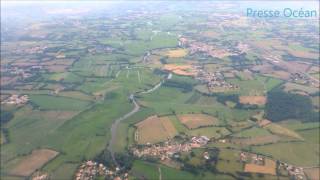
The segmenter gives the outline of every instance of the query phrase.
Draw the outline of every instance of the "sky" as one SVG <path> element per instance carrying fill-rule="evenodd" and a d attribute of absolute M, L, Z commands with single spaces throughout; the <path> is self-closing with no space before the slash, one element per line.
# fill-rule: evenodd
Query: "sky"
<path fill-rule="evenodd" d="M 9 16 L 17 15 L 18 17 L 24 15 L 29 16 L 32 18 L 42 18 L 39 16 L 48 15 L 56 15 L 75 14 L 73 15 L 81 14 L 89 12 L 98 12 L 99 9 L 103 11 L 109 8 L 117 9 L 121 6 L 121 10 L 125 6 L 129 7 L 133 4 L 144 2 L 149 4 L 153 2 L 161 2 L 160 0 L 150 1 L 141 1 L 137 0 L 123 1 L 110 0 L 104 1 L 103 0 L 97 1 L 73 0 L 66 1 L 60 0 L 53 1 L 47 0 L 39 1 L 17 1 L 1 0 L 1 16 L 6 18 Z M 304 0 L 298 1 L 292 0 L 288 1 L 282 0 L 262 0 L 258 1 L 252 0 L 236 0 L 234 1 L 208 1 L 214 4 L 219 3 L 219 4 L 228 3 L 228 4 L 233 3 L 237 4 L 238 9 L 244 12 L 246 8 L 268 9 L 272 10 L 274 9 L 279 10 L 277 9 L 287 8 L 298 9 L 302 8 L 306 10 L 317 10 L 319 16 L 319 0 Z M 181 1 L 175 0 L 171 1 L 163 1 L 169 4 L 175 3 L 179 3 Z M 191 1 L 185 1 L 183 7 Z M 198 1 L 201 2 L 209 2 L 207 1 Z"/>

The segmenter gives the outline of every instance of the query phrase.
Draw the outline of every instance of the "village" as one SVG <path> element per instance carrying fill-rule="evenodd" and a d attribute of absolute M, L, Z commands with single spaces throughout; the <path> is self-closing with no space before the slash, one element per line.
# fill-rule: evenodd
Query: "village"
<path fill-rule="evenodd" d="M 224 76 L 220 71 L 215 72 L 211 73 L 212 72 L 207 72 L 203 69 L 198 69 L 198 72 L 196 78 L 197 79 L 202 83 L 207 84 L 207 86 L 209 90 L 214 92 L 218 91 L 233 90 L 237 89 L 239 87 L 236 85 L 234 85 L 225 81 Z"/>
<path fill-rule="evenodd" d="M 167 141 L 161 144 L 154 144 L 152 145 L 148 144 L 142 148 L 132 148 L 133 155 L 139 158 L 147 157 L 151 157 L 156 158 L 162 161 L 171 160 L 174 158 L 178 158 L 179 153 L 185 152 L 189 152 L 195 148 L 206 148 L 206 146 L 210 140 L 210 139 L 205 136 L 201 136 L 199 137 L 192 137 L 189 142 L 185 143 L 179 143 L 171 141 Z M 277 173 L 277 169 L 284 169 L 292 179 L 299 180 L 305 180 L 307 179 L 304 173 L 303 168 L 294 166 L 287 163 L 276 160 L 274 160 L 269 157 L 253 153 L 243 151 L 239 151 L 239 158 L 242 163 L 244 163 L 244 172 L 253 173 L 258 173 L 276 175 Z M 208 152 L 206 151 L 201 155 L 205 160 L 209 160 L 211 158 Z M 216 142 L 222 143 L 226 143 L 228 141 L 225 139 L 220 139 Z"/>
<path fill-rule="evenodd" d="M 100 163 L 95 162 L 91 160 L 88 160 L 80 165 L 75 175 L 75 180 L 92 180 L 97 178 L 98 177 L 104 177 L 105 179 L 120 180 L 128 180 L 128 173 L 126 172 L 119 173 L 120 168 L 117 168 L 114 170 L 107 169 L 107 167 Z"/>
<path fill-rule="evenodd" d="M 302 167 L 296 167 L 287 163 L 283 162 L 280 162 L 278 169 L 279 168 L 284 168 L 288 173 L 291 178 L 299 180 L 306 180 L 307 178 L 304 172 Z"/>
<path fill-rule="evenodd" d="M 230 52 L 230 49 L 224 50 L 225 49 L 220 49 L 217 47 L 210 45 L 205 44 L 207 43 L 191 41 L 183 37 L 180 37 L 179 42 L 179 46 L 182 47 L 187 47 L 191 55 L 200 52 L 200 53 L 204 53 L 208 56 L 219 58 L 222 58 L 228 56 L 235 55 L 237 55 Z"/>
<path fill-rule="evenodd" d="M 246 152 L 242 152 L 238 155 L 240 155 L 240 160 L 245 163 L 244 171 L 246 172 L 255 173 L 262 173 L 276 175 L 277 173 L 277 169 L 279 170 L 278 171 L 282 169 L 287 172 L 289 176 L 293 179 L 298 180 L 305 180 L 307 179 L 305 174 L 304 173 L 303 168 L 288 164 L 289 163 L 278 161 L 278 159 L 276 163 L 276 161 L 264 156 L 252 153 Z"/>
<path fill-rule="evenodd" d="M 26 104 L 29 100 L 29 99 L 28 95 L 14 95 L 16 94 L 12 95 L 8 98 L 1 102 L 1 104 L 16 105 L 21 105 Z"/>
<path fill-rule="evenodd" d="M 186 47 L 191 55 L 195 54 L 196 53 L 203 53 L 207 56 L 215 58 L 219 58 L 221 59 L 225 57 L 230 56 L 239 55 L 248 51 L 250 50 L 249 45 L 241 42 L 237 42 L 237 46 L 234 48 L 229 47 L 231 48 L 222 49 L 216 46 L 206 44 L 206 43 L 194 41 L 195 40 L 188 40 L 187 38 L 183 37 L 180 36 L 179 41 L 179 46 L 182 47 Z"/>
<path fill-rule="evenodd" d="M 176 153 L 183 152 L 188 152 L 193 148 L 198 148 L 202 147 L 206 145 L 210 139 L 208 137 L 204 136 L 199 136 L 201 137 L 192 137 L 190 141 L 190 142 L 180 144 L 180 143 L 168 141 L 165 142 L 164 145 L 148 145 L 145 147 L 141 149 L 136 148 L 132 148 L 133 155 L 139 157 L 139 158 L 144 157 L 153 157 L 161 159 L 162 161 L 168 159 L 172 158 Z"/>
<path fill-rule="evenodd" d="M 304 74 L 299 72 L 298 72 L 291 74 L 290 79 L 290 81 L 295 82 L 295 83 L 300 84 L 309 85 L 313 87 L 319 88 L 319 83 L 315 80 Z"/>

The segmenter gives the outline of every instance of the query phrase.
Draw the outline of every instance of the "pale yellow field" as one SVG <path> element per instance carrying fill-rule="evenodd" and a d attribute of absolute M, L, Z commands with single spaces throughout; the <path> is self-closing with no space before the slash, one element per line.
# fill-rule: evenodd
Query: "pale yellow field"
<path fill-rule="evenodd" d="M 281 138 L 279 136 L 275 135 L 268 135 L 264 136 L 260 136 L 251 138 L 235 138 L 231 139 L 231 142 L 236 144 L 245 145 L 258 145 L 271 143 L 275 143 L 279 141 L 280 141 Z"/>
<path fill-rule="evenodd" d="M 174 137 L 177 133 L 177 131 L 172 123 L 168 117 L 163 117 L 151 116 L 146 119 L 140 122 L 135 125 L 137 128 L 135 137 L 138 144 L 143 144 L 152 143 L 150 144 L 161 142 Z"/>
<path fill-rule="evenodd" d="M 244 104 L 257 105 L 264 105 L 266 102 L 266 97 L 264 96 L 240 96 L 239 99 L 240 103 Z"/>
<path fill-rule="evenodd" d="M 58 155 L 59 153 L 55 151 L 48 149 L 37 149 L 39 150 L 35 150 L 29 155 L 28 155 L 21 160 L 16 167 L 15 167 L 11 170 L 10 174 L 18 176 L 25 176 L 23 177 L 29 176 L 35 171 L 40 168 L 44 165 L 49 161 Z"/>
<path fill-rule="evenodd" d="M 187 65 L 189 64 L 184 65 L 170 64 L 166 64 L 165 66 L 164 64 L 164 69 L 168 71 L 172 72 L 178 75 L 193 76 L 197 75 L 195 70 L 192 66 L 193 65 Z"/>
<path fill-rule="evenodd" d="M 302 91 L 306 93 L 311 94 L 315 93 L 319 91 L 319 89 L 315 87 L 312 87 L 304 85 L 297 84 L 289 82 L 284 85 L 284 90 L 288 92 L 293 91 Z"/>
<path fill-rule="evenodd" d="M 170 50 L 165 54 L 171 58 L 177 58 L 186 56 L 188 52 L 187 51 L 186 49 L 177 49 L 173 50 Z"/>
<path fill-rule="evenodd" d="M 319 173 L 320 175 L 320 168 L 305 168 L 304 171 L 308 178 L 312 180 L 319 180 L 320 178 Z"/>
<path fill-rule="evenodd" d="M 279 125 L 274 123 L 270 123 L 272 124 L 269 124 L 263 127 L 265 128 L 272 132 L 274 134 L 285 136 L 296 138 L 302 140 L 304 139 L 297 133 L 293 131 Z"/>
<path fill-rule="evenodd" d="M 186 114 L 184 115 L 179 115 L 177 116 L 181 123 L 183 123 L 187 128 L 192 129 L 198 128 L 201 127 L 209 126 L 213 125 L 217 125 L 219 120 L 211 116 L 203 114 Z"/>
<path fill-rule="evenodd" d="M 275 161 L 274 161 L 270 159 L 265 159 L 265 164 L 263 165 L 249 164 L 245 164 L 245 166 L 244 171 L 247 172 L 256 173 L 260 173 L 267 174 L 276 175 L 276 165 Z"/>
<path fill-rule="evenodd" d="M 200 33 L 202 34 L 200 35 L 207 37 L 213 38 L 219 36 L 219 33 L 218 33 L 214 31 L 205 31 Z"/>

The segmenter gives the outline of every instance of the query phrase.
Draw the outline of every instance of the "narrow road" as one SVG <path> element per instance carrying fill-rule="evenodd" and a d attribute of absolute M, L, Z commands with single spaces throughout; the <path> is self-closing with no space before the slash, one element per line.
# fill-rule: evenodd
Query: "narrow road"
<path fill-rule="evenodd" d="M 148 90 L 141 92 L 139 93 L 142 94 L 146 94 L 150 93 L 154 91 L 160 87 L 162 85 L 163 81 L 161 81 L 161 82 L 157 84 L 152 88 Z"/>
<path fill-rule="evenodd" d="M 120 122 L 128 118 L 138 112 L 140 108 L 140 106 L 136 101 L 135 96 L 134 94 L 130 94 L 129 98 L 132 102 L 134 104 L 134 108 L 131 111 L 124 115 L 113 121 L 113 123 L 111 127 L 111 138 L 110 140 L 107 148 L 111 154 L 112 159 L 115 163 L 117 167 L 119 167 L 119 163 L 116 161 L 114 151 L 113 149 L 116 142 L 117 130 Z M 145 94 L 150 93 L 157 89 L 161 86 L 164 81 L 163 79 L 162 81 L 161 81 L 150 89 L 147 90 L 142 92 L 136 93 L 139 94 Z M 169 74 L 167 78 L 167 80 L 169 76 L 172 76 Z"/>
<path fill-rule="evenodd" d="M 118 118 L 119 119 L 114 120 L 114 122 L 111 127 L 111 138 L 109 142 L 108 149 L 111 154 L 113 160 L 118 167 L 119 165 L 116 160 L 114 154 L 113 147 L 116 141 L 117 130 L 119 123 L 125 119 L 126 119 L 134 114 L 139 111 L 140 107 L 138 103 L 136 101 L 133 94 L 132 93 L 129 97 L 130 101 L 131 100 L 134 105 L 134 106 L 133 110 L 132 110 L 123 116 Z"/>
<path fill-rule="evenodd" d="M 287 65 L 291 63 L 285 61 L 280 58 L 268 55 L 264 55 L 265 59 L 269 61 L 269 62 L 275 66 L 277 66 L 281 68 L 285 68 L 284 67 L 288 69 L 290 73 L 290 70 L 294 72 L 298 72 L 301 73 L 310 79 L 316 82 L 317 83 L 319 83 L 320 82 L 319 79 L 318 79 L 307 73 L 302 71 L 298 68 L 292 67 L 289 65 Z M 271 52 L 270 54 L 272 54 Z"/>
<path fill-rule="evenodd" d="M 158 166 L 159 176 L 159 180 L 162 180 L 161 168 L 159 167 Z"/>

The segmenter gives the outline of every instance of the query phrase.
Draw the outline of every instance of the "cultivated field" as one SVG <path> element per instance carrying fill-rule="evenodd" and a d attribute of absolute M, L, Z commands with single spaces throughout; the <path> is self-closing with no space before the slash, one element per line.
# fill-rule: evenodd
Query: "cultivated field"
<path fill-rule="evenodd" d="M 187 127 L 190 129 L 193 129 L 201 127 L 216 125 L 219 123 L 218 119 L 215 118 L 211 116 L 203 114 L 185 114 L 183 115 L 178 115 L 178 118 L 180 121 L 182 123 Z"/>
<path fill-rule="evenodd" d="M 50 110 L 81 110 L 87 107 L 91 103 L 88 101 L 84 101 L 77 99 L 66 97 L 57 96 L 47 95 L 31 95 L 30 97 L 31 101 L 41 108 L 41 109 Z"/>
<path fill-rule="evenodd" d="M 242 172 L 243 170 L 243 166 L 241 162 L 240 164 L 239 157 L 239 152 L 233 150 L 227 149 L 222 149 L 219 153 L 219 160 L 216 167 L 219 172 L 230 173 Z"/>
<path fill-rule="evenodd" d="M 318 180 L 320 179 L 319 175 L 320 173 L 320 169 L 319 167 L 317 168 L 304 168 L 304 171 L 307 177 L 312 180 Z"/>
<path fill-rule="evenodd" d="M 263 128 L 265 128 L 271 132 L 271 133 L 284 136 L 292 137 L 298 139 L 303 140 L 303 138 L 297 133 L 293 131 L 279 125 L 274 123 L 272 123 L 267 125 Z"/>
<path fill-rule="evenodd" d="M 168 117 L 163 117 L 151 116 L 146 119 L 136 124 L 137 129 L 135 133 L 135 139 L 139 144 L 154 143 L 161 142 L 173 137 L 178 133 Z"/>
<path fill-rule="evenodd" d="M 284 90 L 288 92 L 295 91 L 300 91 L 304 92 L 308 94 L 312 94 L 318 92 L 319 90 L 319 89 L 315 87 L 311 87 L 303 85 L 292 83 L 289 82 L 284 85 Z"/>
<path fill-rule="evenodd" d="M 276 175 L 276 165 L 275 161 L 269 159 L 265 159 L 265 163 L 264 165 L 250 164 L 245 164 L 244 172 L 245 170 L 245 172 L 258 173 L 269 174 Z"/>
<path fill-rule="evenodd" d="M 1 145 L 5 143 L 6 143 L 6 139 L 4 134 L 1 130 L 0 132 L 0 139 L 1 139 L 0 143 Z"/>
<path fill-rule="evenodd" d="M 187 131 L 187 135 L 188 134 L 192 136 L 207 136 L 209 138 L 213 138 L 217 139 L 230 134 L 230 131 L 223 127 L 203 127 L 205 128 L 200 128 L 194 129 Z"/>
<path fill-rule="evenodd" d="M 171 58 L 176 58 L 183 57 L 187 55 L 187 50 L 183 49 L 176 49 L 174 50 L 170 50 L 167 52 L 167 56 L 169 56 Z"/>
<path fill-rule="evenodd" d="M 273 135 L 267 135 L 265 136 L 261 136 L 249 138 L 235 138 L 231 139 L 231 143 L 232 142 L 236 144 L 245 145 L 260 145 L 264 144 L 275 143 L 279 141 L 280 141 L 281 138 L 279 136 Z"/>
<path fill-rule="evenodd" d="M 55 151 L 48 149 L 38 149 L 40 150 L 35 150 L 29 155 L 28 155 L 21 160 L 16 167 L 15 167 L 11 170 L 10 174 L 18 176 L 29 176 L 36 170 L 40 168 L 49 161 L 57 156 L 59 153 Z"/>
<path fill-rule="evenodd" d="M 213 31 L 205 31 L 201 32 L 201 35 L 205 37 L 213 38 L 217 36 L 219 36 L 219 34 L 217 32 Z"/>
<path fill-rule="evenodd" d="M 244 104 L 257 105 L 264 105 L 266 102 L 266 97 L 264 96 L 240 96 L 239 99 L 240 103 Z"/>
<path fill-rule="evenodd" d="M 186 65 L 171 64 L 168 64 L 164 65 L 164 70 L 166 70 L 174 73 L 178 75 L 193 76 L 197 75 L 195 70 L 192 66 L 193 65 L 184 64 Z"/>
<path fill-rule="evenodd" d="M 241 131 L 237 133 L 232 135 L 233 137 L 246 138 L 250 138 L 262 136 L 266 136 L 271 135 L 268 131 L 262 128 L 253 127 L 248 129 L 242 130 Z"/>
<path fill-rule="evenodd" d="M 253 80 L 253 75 L 250 71 L 246 70 L 247 71 L 237 71 L 236 70 L 235 75 L 242 80 Z"/>

